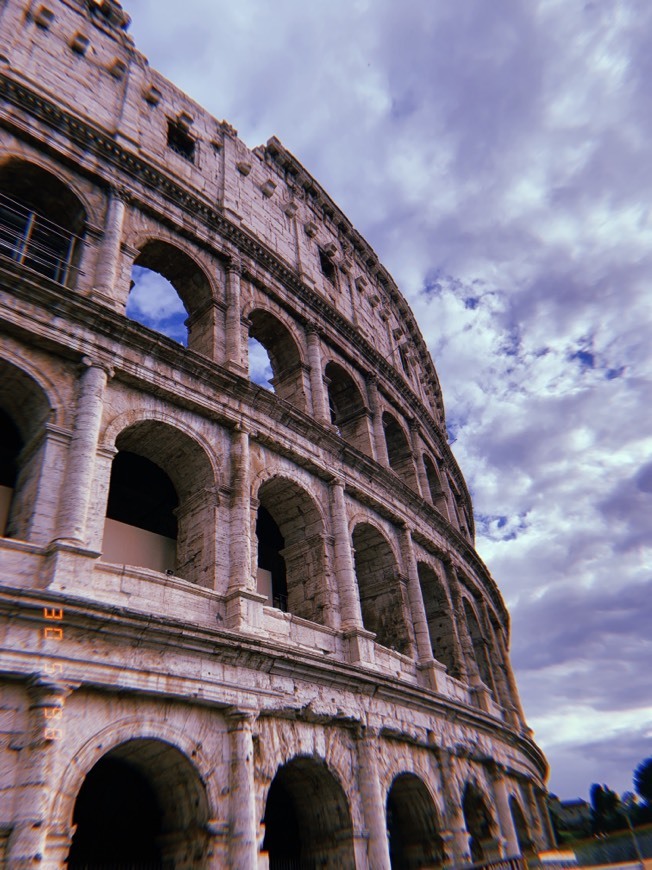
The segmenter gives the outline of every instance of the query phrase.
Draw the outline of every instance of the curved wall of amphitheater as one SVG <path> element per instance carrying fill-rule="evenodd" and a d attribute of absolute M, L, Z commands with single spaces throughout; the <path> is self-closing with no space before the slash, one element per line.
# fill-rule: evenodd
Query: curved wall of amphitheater
<path fill-rule="evenodd" d="M 495 584 L 473 548 L 473 513 L 467 487 L 448 446 L 439 382 L 413 315 L 377 256 L 319 185 L 276 138 L 251 152 L 226 122 L 218 122 L 148 66 L 125 32 L 126 16 L 113 0 L 5 0 L 0 9 L 4 48 L 0 60 L 0 433 L 0 583 L 2 714 L 0 853 L 9 867 L 87 867 L 102 860 L 168 868 L 432 868 L 528 856 L 552 843 L 544 800 L 545 762 L 524 721 L 508 657 L 509 618 Z M 170 281 L 187 311 L 187 347 L 126 316 L 134 264 Z M 263 345 L 273 370 L 272 391 L 249 380 L 249 340 Z"/>

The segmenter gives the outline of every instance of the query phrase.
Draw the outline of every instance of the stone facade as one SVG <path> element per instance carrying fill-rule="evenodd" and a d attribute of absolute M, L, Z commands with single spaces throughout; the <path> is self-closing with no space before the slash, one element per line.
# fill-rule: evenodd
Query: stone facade
<path fill-rule="evenodd" d="M 0 331 L 0 513 L 1 719 L 0 852 L 8 868 L 118 866 L 181 868 L 432 868 L 518 856 L 551 844 L 543 790 L 547 766 L 524 721 L 508 657 L 509 618 L 496 586 L 473 547 L 473 513 L 467 487 L 447 444 L 440 385 L 414 316 L 376 255 L 318 184 L 276 138 L 250 152 L 227 122 L 218 122 L 147 65 L 127 34 L 127 17 L 115 0 L 1 0 L 0 5 Z M 134 264 L 161 274 L 174 286 L 188 314 L 187 347 L 125 316 Z M 248 379 L 248 339 L 264 345 L 273 368 L 273 393 Z"/>

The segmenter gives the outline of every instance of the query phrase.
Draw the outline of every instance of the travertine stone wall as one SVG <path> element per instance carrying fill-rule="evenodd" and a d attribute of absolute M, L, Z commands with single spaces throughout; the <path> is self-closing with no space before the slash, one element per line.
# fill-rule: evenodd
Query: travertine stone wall
<path fill-rule="evenodd" d="M 377 256 L 321 187 L 276 138 L 251 151 L 226 121 L 219 122 L 149 67 L 128 36 L 126 15 L 116 0 L 7 0 L 0 7 L 0 333 L 0 482 L 11 494 L 9 518 L 0 538 L 0 862 L 11 868 L 80 866 L 95 838 L 92 794 L 110 793 L 118 804 L 131 776 L 158 815 L 158 833 L 136 832 L 165 868 L 262 868 L 281 860 L 357 868 L 456 866 L 543 848 L 551 839 L 541 805 L 547 766 L 523 718 L 508 653 L 509 618 L 495 583 L 473 547 L 473 515 L 468 489 L 449 447 L 437 375 L 411 311 Z M 118 452 L 153 464 L 175 495 L 174 568 L 163 574 L 141 559 L 112 562 L 102 550 L 113 463 Z M 134 264 L 161 274 L 172 284 L 188 314 L 186 347 L 125 316 Z M 257 517 L 264 508 L 278 531 L 274 601 L 258 591 Z M 139 477 L 125 482 L 124 515 L 139 530 L 161 506 Z M 273 371 L 273 393 L 249 380 L 248 338 L 265 346 Z M 292 856 L 279 846 L 279 827 L 295 832 Z"/>

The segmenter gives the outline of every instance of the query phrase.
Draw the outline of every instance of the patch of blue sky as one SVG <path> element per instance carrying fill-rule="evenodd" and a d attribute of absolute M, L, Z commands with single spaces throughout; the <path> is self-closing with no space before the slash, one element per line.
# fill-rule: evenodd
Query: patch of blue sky
<path fill-rule="evenodd" d="M 162 334 L 183 345 L 187 345 L 187 329 L 185 324 L 188 314 L 181 300 L 172 284 L 156 272 L 139 266 L 132 268 L 132 287 L 127 303 L 126 316 Z"/>
<path fill-rule="evenodd" d="M 249 338 L 248 343 L 249 373 L 250 380 L 254 383 L 270 391 L 274 392 L 273 386 L 270 382 L 273 376 L 273 372 L 267 352 L 261 343 L 253 338 Z"/>

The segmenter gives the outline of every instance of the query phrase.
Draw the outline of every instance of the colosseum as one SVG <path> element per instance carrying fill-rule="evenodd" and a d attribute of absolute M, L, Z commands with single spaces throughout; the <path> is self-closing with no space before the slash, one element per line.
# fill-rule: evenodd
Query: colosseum
<path fill-rule="evenodd" d="M 475 550 L 470 493 L 447 443 L 443 404 L 436 372 L 412 312 L 378 257 L 328 195 L 276 137 L 250 151 L 227 122 L 217 121 L 148 65 L 128 34 L 129 17 L 115 0 L 1 0 L 0 345 L 1 705 L 0 864 L 9 868 L 231 868 L 235 870 L 405 870 L 467 866 L 522 867 L 553 842 L 545 804 L 546 762 L 525 723 L 508 657 L 509 618 L 497 587 Z M 173 288 L 187 315 L 179 341 L 138 318 L 131 297 L 151 274 Z M 264 385 L 250 378 L 250 348 L 267 358 L 273 375 Z"/>

